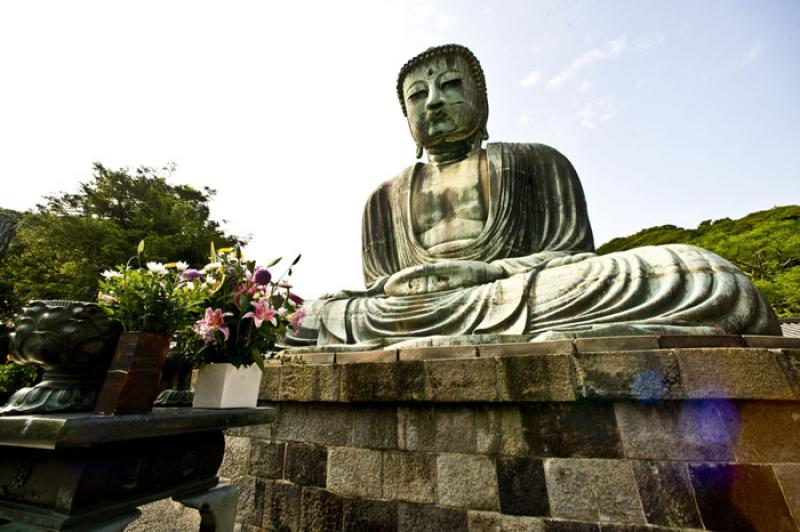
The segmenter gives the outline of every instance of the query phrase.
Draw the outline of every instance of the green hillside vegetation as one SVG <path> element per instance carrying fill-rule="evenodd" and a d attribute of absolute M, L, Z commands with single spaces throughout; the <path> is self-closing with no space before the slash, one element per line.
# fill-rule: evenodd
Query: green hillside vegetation
<path fill-rule="evenodd" d="M 712 251 L 729 260 L 749 275 L 754 282 L 761 290 L 780 317 L 800 317 L 800 205 L 790 205 L 752 213 L 736 221 L 729 218 L 702 222 L 695 230 L 668 225 L 648 228 L 626 237 L 616 238 L 599 247 L 596 252 L 603 254 L 649 245 L 680 243 L 695 245 Z"/>

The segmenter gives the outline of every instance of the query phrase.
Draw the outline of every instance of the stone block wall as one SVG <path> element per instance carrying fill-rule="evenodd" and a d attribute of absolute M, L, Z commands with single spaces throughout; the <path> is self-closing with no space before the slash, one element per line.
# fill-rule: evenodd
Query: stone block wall
<path fill-rule="evenodd" d="M 334 353 L 309 355 L 307 364 L 270 365 L 262 386 L 262 402 L 280 409 L 275 424 L 231 430 L 221 474 L 241 487 L 239 518 L 242 531 L 272 530 L 397 531 L 629 531 L 679 529 L 800 531 L 800 347 L 666 347 L 639 342 L 643 349 L 624 351 L 609 343 L 552 342 L 549 346 L 527 344 L 418 349 L 396 352 L 341 356 Z"/>

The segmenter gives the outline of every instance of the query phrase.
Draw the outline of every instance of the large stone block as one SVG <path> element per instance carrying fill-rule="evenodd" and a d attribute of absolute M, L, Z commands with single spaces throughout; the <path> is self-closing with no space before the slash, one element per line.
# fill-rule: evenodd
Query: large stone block
<path fill-rule="evenodd" d="M 398 532 L 435 532 L 467 530 L 467 513 L 464 509 L 446 508 L 436 506 L 405 503 L 398 503 Z"/>
<path fill-rule="evenodd" d="M 571 355 L 534 355 L 528 356 L 499 357 L 494 359 L 497 364 L 497 376 L 500 399 L 504 401 L 572 401 L 576 400 L 573 364 L 573 359 Z"/>
<path fill-rule="evenodd" d="M 435 499 L 436 477 L 436 455 L 431 453 L 386 451 L 384 455 L 383 464 L 384 471 L 383 478 L 383 498 L 387 499 L 413 502 L 432 503 Z"/>
<path fill-rule="evenodd" d="M 186 507 L 171 499 L 164 499 L 138 507 L 143 514 L 125 528 L 125 532 L 151 532 L 155 530 L 168 530 L 172 532 L 196 532 L 200 525 L 200 515 L 197 510 Z"/>
<path fill-rule="evenodd" d="M 477 356 L 477 347 L 473 345 L 444 345 L 438 346 L 404 348 L 399 350 L 399 360 L 403 361 L 444 359 L 463 358 L 473 358 Z"/>
<path fill-rule="evenodd" d="M 340 365 L 335 364 L 331 365 L 322 365 L 318 367 L 317 375 L 319 390 L 319 401 L 339 401 L 341 397 L 341 376 L 342 370 Z"/>
<path fill-rule="evenodd" d="M 685 463 L 681 462 L 651 461 L 634 461 L 633 467 L 644 511 L 648 522 L 652 524 L 672 527 L 695 528 L 703 528 L 698 514 Z"/>
<path fill-rule="evenodd" d="M 785 464 L 774 466 L 774 470 L 784 495 L 788 506 L 794 518 L 796 526 L 800 529 L 800 464 Z"/>
<path fill-rule="evenodd" d="M 550 515 L 544 468 L 542 460 L 524 457 L 502 457 L 497 459 L 497 474 L 500 504 L 500 509 L 503 514 L 538 516 L 546 516 Z"/>
<path fill-rule="evenodd" d="M 621 460 L 587 459 L 547 459 L 545 463 L 545 472 L 551 512 L 553 517 L 582 520 L 593 522 L 645 523 L 631 462 Z"/>
<path fill-rule="evenodd" d="M 789 383 L 793 390 L 796 398 L 800 399 L 800 349 L 784 349 L 780 350 L 772 350 L 785 374 Z"/>
<path fill-rule="evenodd" d="M 268 497 L 264 508 L 262 526 L 264 530 L 289 531 L 300 530 L 300 518 L 301 490 L 300 486 L 284 481 L 267 482 L 268 490 Z"/>
<path fill-rule="evenodd" d="M 573 340 L 567 339 L 563 340 L 559 340 L 540 342 L 501 343 L 482 345 L 478 348 L 480 357 L 492 357 L 530 355 L 573 354 L 575 350 Z"/>
<path fill-rule="evenodd" d="M 368 498 L 381 498 L 383 477 L 382 456 L 381 451 L 343 447 L 331 447 L 328 452 L 327 467 L 327 488 L 333 491 L 345 495 Z"/>
<path fill-rule="evenodd" d="M 730 460 L 734 459 L 732 442 L 728 428 L 720 413 L 720 409 L 726 407 L 726 403 L 710 400 L 705 401 L 672 401 L 653 404 L 615 403 L 616 414 L 626 456 L 630 458 L 661 460 Z"/>
<path fill-rule="evenodd" d="M 519 456 L 527 454 L 528 450 L 527 444 L 523 435 L 523 424 L 519 406 L 502 404 L 476 406 L 474 411 L 478 453 L 496 455 Z"/>
<path fill-rule="evenodd" d="M 251 440 L 249 462 L 249 473 L 257 477 L 272 479 L 279 479 L 283 478 L 283 469 L 286 444 L 281 442 L 273 442 L 258 440 Z"/>
<path fill-rule="evenodd" d="M 495 362 L 491 359 L 476 359 L 435 360 L 425 361 L 424 365 L 427 372 L 430 399 L 437 401 L 461 402 L 466 401 L 496 401 L 498 396 L 495 369 Z"/>
<path fill-rule="evenodd" d="M 565 520 L 545 519 L 544 522 L 544 532 L 600 532 L 600 527 L 598 524 L 583 522 Z M 628 526 L 636 527 L 640 525 L 630 525 Z"/>
<path fill-rule="evenodd" d="M 608 458 L 623 457 L 622 448 L 612 403 L 602 403 L 576 402 L 578 403 L 543 403 L 525 404 L 520 406 L 523 434 L 530 455 L 542 457 L 583 457 Z"/>
<path fill-rule="evenodd" d="M 361 363 L 345 364 L 341 366 L 341 401 L 392 401 L 398 399 L 398 386 L 397 363 Z M 424 381 L 419 386 L 424 390 Z M 421 379 L 424 380 L 424 374 Z"/>
<path fill-rule="evenodd" d="M 431 399 L 429 394 L 425 362 L 421 361 L 409 361 L 396 364 L 395 370 L 397 386 L 397 399 L 401 401 L 423 401 Z"/>
<path fill-rule="evenodd" d="M 309 444 L 292 442 L 287 444 L 285 467 L 285 477 L 287 481 L 306 486 L 314 486 L 325 487 L 326 483 L 327 465 L 327 450 L 325 447 Z"/>
<path fill-rule="evenodd" d="M 686 398 L 766 399 L 796 399 L 792 388 L 774 353 L 766 349 L 743 348 L 713 349 L 699 349 L 676 349 L 680 366 Z"/>
<path fill-rule="evenodd" d="M 437 487 L 438 503 L 445 506 L 451 506 L 479 510 L 499 510 L 499 503 L 497 485 L 497 478 L 494 461 L 484 456 L 465 454 L 439 454 L 437 461 Z"/>
<path fill-rule="evenodd" d="M 398 528 L 397 502 L 391 501 L 364 499 L 345 499 L 343 503 L 343 531 L 350 532 L 396 532 Z"/>
<path fill-rule="evenodd" d="M 766 531 L 795 530 L 795 525 L 771 467 L 764 465 L 699 464 L 690 464 L 688 468 L 697 503 L 704 525 L 710 530 L 762 530 Z"/>
<path fill-rule="evenodd" d="M 279 399 L 285 401 L 300 401 L 305 402 L 319 400 L 319 387 L 318 378 L 319 366 L 302 364 L 286 364 L 281 367 L 281 374 L 279 394 Z"/>
<path fill-rule="evenodd" d="M 352 440 L 354 446 L 376 449 L 397 449 L 397 409 L 393 406 L 372 405 L 366 406 L 352 405 L 353 429 Z"/>
<path fill-rule="evenodd" d="M 543 520 L 535 518 L 506 515 L 500 513 L 483 511 L 468 511 L 468 532 L 544 532 L 544 524 Z"/>
<path fill-rule="evenodd" d="M 259 394 L 259 400 L 264 401 L 274 401 L 279 399 L 281 369 L 281 365 L 271 364 L 267 364 L 260 383 Z"/>
<path fill-rule="evenodd" d="M 314 408 L 304 404 L 294 403 L 278 403 L 272 406 L 277 406 L 279 411 L 277 416 L 274 421 L 272 433 L 276 440 L 291 441 L 305 441 L 305 420 L 308 408 Z"/>
<path fill-rule="evenodd" d="M 249 459 L 251 442 L 250 438 L 225 436 L 225 452 L 223 460 L 218 473 L 220 477 L 227 479 L 234 479 L 247 474 L 249 469 Z"/>
<path fill-rule="evenodd" d="M 239 490 L 239 498 L 236 518 L 239 522 L 256 526 L 261 525 L 264 509 L 269 498 L 269 482 L 252 476 L 242 476 L 237 478 L 232 482 Z"/>
<path fill-rule="evenodd" d="M 640 351 L 636 352 L 579 354 L 575 356 L 578 386 L 582 397 L 592 399 L 596 398 L 609 399 L 619 398 L 652 401 L 667 398 L 680 397 L 682 393 L 680 374 L 677 359 L 671 351 Z"/>
<path fill-rule="evenodd" d="M 316 403 L 309 406 L 305 411 L 304 426 L 304 442 L 311 443 L 333 445 L 347 445 L 351 443 L 353 422 L 353 411 L 348 405 Z"/>
<path fill-rule="evenodd" d="M 759 462 L 763 463 L 800 462 L 800 403 L 755 401 L 740 404 L 738 409 L 729 409 L 734 415 L 729 416 L 728 426 L 732 433 L 735 455 L 738 462 Z"/>
<path fill-rule="evenodd" d="M 457 452 L 474 453 L 476 449 L 476 441 L 474 413 L 470 407 L 450 406 L 420 406 L 398 407 L 397 418 L 398 446 L 402 450 Z"/>
<path fill-rule="evenodd" d="M 301 508 L 301 530 L 308 532 L 336 532 L 342 530 L 342 498 L 328 490 L 312 487 L 304 487 L 302 491 Z"/>

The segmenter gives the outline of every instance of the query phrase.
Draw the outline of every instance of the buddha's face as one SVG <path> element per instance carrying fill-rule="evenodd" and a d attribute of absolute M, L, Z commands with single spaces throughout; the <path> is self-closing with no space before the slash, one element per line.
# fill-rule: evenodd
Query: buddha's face
<path fill-rule="evenodd" d="M 441 143 L 462 140 L 471 136 L 479 127 L 483 111 L 480 100 L 481 93 L 471 74 L 467 61 L 458 55 L 445 55 L 423 62 L 408 72 L 403 81 L 403 89 L 409 126 L 412 135 L 417 142 L 427 148 Z"/>

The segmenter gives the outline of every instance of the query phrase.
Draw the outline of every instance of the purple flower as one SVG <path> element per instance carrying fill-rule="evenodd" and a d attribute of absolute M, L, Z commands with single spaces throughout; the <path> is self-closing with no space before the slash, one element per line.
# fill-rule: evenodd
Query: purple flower
<path fill-rule="evenodd" d="M 198 270 L 191 268 L 190 268 L 183 271 L 182 274 L 184 277 L 191 281 L 201 276 L 201 274 Z"/>
<path fill-rule="evenodd" d="M 267 269 L 263 268 L 257 268 L 254 273 L 253 280 L 258 285 L 265 285 L 269 283 L 271 279 L 271 273 Z"/>

